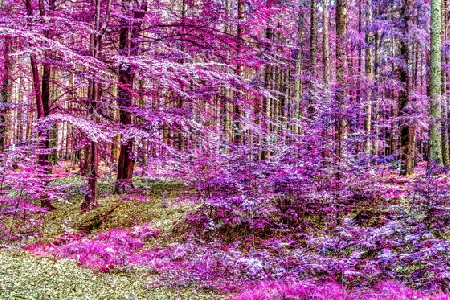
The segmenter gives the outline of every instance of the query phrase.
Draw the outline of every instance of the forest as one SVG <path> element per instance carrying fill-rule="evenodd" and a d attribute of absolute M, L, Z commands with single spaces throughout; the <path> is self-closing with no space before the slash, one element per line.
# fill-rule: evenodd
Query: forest
<path fill-rule="evenodd" d="M 235 300 L 316 299 L 450 299 L 450 0 L 0 0 L 0 299 L 231 299 Z"/>

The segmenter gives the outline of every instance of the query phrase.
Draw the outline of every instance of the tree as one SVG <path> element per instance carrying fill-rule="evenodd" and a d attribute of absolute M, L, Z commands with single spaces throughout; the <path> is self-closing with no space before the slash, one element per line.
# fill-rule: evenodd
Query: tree
<path fill-rule="evenodd" d="M 126 14 L 128 14 L 129 7 L 132 6 L 131 12 L 132 20 L 129 22 L 128 15 L 122 17 L 119 38 L 119 55 L 126 57 L 131 57 L 139 55 L 139 37 L 141 33 L 142 20 L 147 12 L 147 2 L 144 1 L 139 5 L 123 0 L 122 5 Z M 134 72 L 133 67 L 126 62 L 121 64 L 119 71 L 119 83 L 118 102 L 120 113 L 120 124 L 126 128 L 132 124 L 132 116 L 129 110 L 132 105 L 133 95 L 132 95 L 134 79 Z M 118 164 L 118 172 L 115 189 L 116 193 L 123 193 L 133 186 L 132 179 L 135 161 L 133 157 L 133 140 L 130 139 L 124 143 L 121 143 Z M 129 23 L 131 22 L 131 27 Z"/>
<path fill-rule="evenodd" d="M 441 98 L 441 37 L 441 27 L 442 23 L 441 18 L 441 0 L 431 0 L 431 19 L 430 42 L 430 87 L 429 91 L 430 101 L 430 107 L 429 114 L 430 112 L 429 147 L 429 156 L 430 162 L 436 163 L 438 165 L 442 165 L 442 143 L 441 120 L 442 115 Z"/>
<path fill-rule="evenodd" d="M 296 17 L 297 21 L 296 40 L 297 38 L 296 47 L 294 53 L 295 68 L 294 85 L 293 89 L 294 91 L 293 97 L 294 105 L 294 117 L 297 121 L 297 123 L 294 127 L 294 134 L 300 134 L 300 128 L 299 123 L 301 122 L 303 114 L 302 108 L 303 86 L 302 78 L 303 66 L 302 44 L 303 36 L 303 25 L 304 21 L 303 18 L 303 14 L 300 10 L 302 6 L 302 0 L 298 0 L 298 12 Z M 268 83 L 266 79 L 266 86 L 268 86 Z"/>
<path fill-rule="evenodd" d="M 414 2 L 414 0 L 404 0 L 404 4 L 401 8 L 400 12 L 401 18 L 400 28 L 403 35 L 400 41 L 400 55 L 404 62 L 404 64 L 399 67 L 399 76 L 402 86 L 398 96 L 398 114 L 401 119 L 400 128 L 400 150 L 401 154 L 400 157 L 401 161 L 400 172 L 403 175 L 409 175 L 413 173 L 414 163 L 413 165 L 414 149 L 414 145 L 412 145 L 412 138 L 411 136 L 412 132 L 410 127 L 407 109 L 410 99 L 410 89 L 409 60 L 409 46 L 408 42 L 409 24 L 410 16 Z"/>
<path fill-rule="evenodd" d="M 49 105 L 49 80 L 50 70 L 48 65 L 44 65 L 44 69 L 42 77 L 42 89 L 41 86 L 41 80 L 39 72 L 37 58 L 35 54 L 31 54 L 30 58 L 32 77 L 33 86 L 36 104 L 37 116 L 37 120 L 42 119 L 48 116 L 50 112 Z M 48 158 L 49 132 L 48 128 L 40 128 L 39 133 L 39 147 L 38 160 L 40 165 L 46 173 L 50 170 L 48 166 Z M 54 209 L 54 207 L 43 193 L 41 196 L 41 205 L 50 209 Z M 29 18 L 33 18 L 33 10 L 31 0 L 26 0 L 25 2 L 27 14 Z M 45 9 L 43 0 L 39 0 L 39 5 L 40 17 L 45 17 Z M 45 31 L 44 35 L 48 36 L 48 31 Z M 52 3 L 49 7 L 53 7 Z"/>
<path fill-rule="evenodd" d="M 441 84 L 442 104 L 442 114 L 443 118 L 442 125 L 442 156 L 444 165 L 450 165 L 450 151 L 449 128 L 450 123 L 448 119 L 449 115 L 449 101 L 447 93 L 447 71 L 443 66 L 442 70 Z M 442 7 L 440 12 L 442 13 L 441 18 L 442 23 L 441 26 L 442 33 L 441 34 L 444 44 L 447 40 L 447 0 L 441 0 Z M 448 57 L 445 50 L 441 51 L 445 54 L 445 58 L 442 66 L 449 64 L 448 63 Z"/>
<path fill-rule="evenodd" d="M 309 52 L 309 73 L 310 79 L 311 85 L 310 83 L 310 88 L 312 92 L 315 90 L 315 82 L 317 64 L 318 36 L 318 23 L 317 4 L 317 0 L 311 0 L 310 5 L 310 32 L 309 43 L 310 47 Z M 312 95 L 308 104 L 308 112 L 311 116 L 315 115 L 315 110 L 314 95 Z"/>
<path fill-rule="evenodd" d="M 329 33 L 329 14 L 328 1 L 330 0 L 323 0 L 323 38 L 322 42 L 323 50 L 323 80 L 325 85 L 327 89 L 330 87 L 330 77 L 331 73 L 330 64 L 330 56 Z"/>
<path fill-rule="evenodd" d="M 89 188 L 89 192 L 85 195 L 85 199 L 81 206 L 81 211 L 86 211 L 96 207 L 99 205 L 97 200 L 98 192 L 98 169 L 99 159 L 98 142 L 94 141 L 90 141 L 89 154 L 90 152 L 87 174 Z M 95 0 L 94 31 L 91 38 L 92 44 L 91 46 L 92 50 L 92 57 L 98 60 L 102 38 L 108 28 L 110 16 L 111 0 L 107 0 L 106 7 L 106 14 L 103 27 L 101 23 L 101 0 Z M 96 123 L 98 118 L 98 111 L 100 100 L 100 84 L 95 78 L 91 80 L 88 95 L 89 100 L 88 107 L 88 114 L 94 123 Z"/>
<path fill-rule="evenodd" d="M 372 21 L 372 8 L 371 1 L 368 1 L 366 10 L 366 40 L 365 63 L 365 72 L 367 77 L 368 85 L 366 91 L 365 116 L 364 125 L 364 129 L 366 137 L 364 144 L 364 152 L 371 154 L 371 142 L 372 116 L 372 82 L 374 78 L 373 71 L 373 55 L 372 46 L 373 42 Z"/>
<path fill-rule="evenodd" d="M 7 109 L 9 105 L 10 100 L 11 88 L 11 78 L 10 80 L 11 72 L 11 68 L 12 62 L 9 55 L 11 50 L 12 45 L 12 41 L 11 37 L 6 36 L 3 40 L 3 66 L 1 74 L 0 83 L 0 152 L 3 152 L 5 148 L 7 129 L 6 119 Z M 2 8 L 1 4 L 0 8 Z"/>
<path fill-rule="evenodd" d="M 310 59 L 309 70 L 311 78 L 313 78 L 316 76 L 317 56 L 318 31 L 317 4 L 316 0 L 311 0 L 310 5 L 310 39 L 309 37 L 310 45 L 309 53 L 310 55 Z"/>
<path fill-rule="evenodd" d="M 347 32 L 348 16 L 347 17 L 348 4 L 348 0 L 336 0 L 336 7 L 335 24 L 336 28 L 336 47 L 335 51 L 336 55 L 336 87 L 335 91 L 336 95 L 336 104 L 339 108 L 340 115 L 338 117 L 336 121 L 336 143 L 337 141 L 336 155 L 340 161 L 346 156 L 345 143 L 347 135 L 347 120 L 345 116 L 346 104 L 346 60 L 347 62 L 346 53 L 346 43 L 345 41 Z"/>

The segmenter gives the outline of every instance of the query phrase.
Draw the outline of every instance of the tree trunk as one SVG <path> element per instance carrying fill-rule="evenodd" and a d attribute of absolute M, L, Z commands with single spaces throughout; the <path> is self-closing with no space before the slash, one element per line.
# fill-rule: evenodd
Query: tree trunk
<path fill-rule="evenodd" d="M 89 160 L 86 174 L 88 179 L 89 191 L 85 196 L 85 200 L 81 205 L 81 211 L 84 212 L 99 206 L 97 198 L 98 196 L 98 164 L 99 160 L 98 153 L 98 143 L 95 141 L 91 141 L 89 148 Z M 100 4 L 101 0 L 95 0 L 95 13 L 94 26 L 95 32 L 92 36 L 92 46 L 91 44 L 93 58 L 98 58 L 100 49 L 101 38 L 100 29 Z M 96 123 L 97 119 L 96 115 L 99 101 L 100 89 L 99 84 L 94 77 L 91 83 L 89 97 L 90 102 L 89 104 L 88 113 L 91 117 L 94 123 Z"/>
<path fill-rule="evenodd" d="M 128 56 L 134 56 L 139 54 L 139 41 L 137 41 L 140 35 L 142 20 L 147 10 L 146 2 L 143 0 L 141 7 L 134 9 L 133 14 L 134 21 L 132 22 L 131 35 L 131 39 L 129 39 L 129 34 L 130 36 L 128 21 L 124 20 L 121 26 L 119 37 L 119 50 L 121 55 Z M 120 124 L 125 128 L 129 127 L 132 123 L 131 113 L 128 109 L 132 106 L 132 95 L 130 91 L 133 89 L 134 73 L 130 65 L 122 64 L 119 70 L 119 80 L 120 84 L 118 94 L 118 102 L 120 113 Z M 126 143 L 122 143 L 120 147 L 120 153 L 118 161 L 118 174 L 115 186 L 115 192 L 121 194 L 133 188 L 132 179 L 135 161 L 133 157 L 133 141 L 129 139 Z M 124 0 L 124 4 L 128 1 Z"/>
<path fill-rule="evenodd" d="M 317 30 L 318 32 L 317 15 L 317 1 L 315 0 L 311 0 L 310 7 L 310 63 L 309 67 L 310 75 L 312 79 L 314 78 L 316 74 L 317 58 L 317 49 L 318 35 Z"/>
<path fill-rule="evenodd" d="M 331 72 L 330 65 L 330 56 L 329 33 L 329 17 L 328 4 L 328 0 L 323 0 L 323 39 L 322 43 L 323 49 L 323 79 L 325 86 L 326 90 L 330 88 L 330 76 Z"/>
<path fill-rule="evenodd" d="M 445 82 L 443 82 L 443 90 L 445 90 L 446 107 L 447 113 L 443 116 L 447 121 L 447 125 L 446 129 L 443 134 L 444 134 L 449 141 L 448 144 L 448 149 L 449 163 L 450 165 L 450 138 L 449 138 L 450 132 L 450 101 L 448 98 L 447 90 L 448 91 L 447 85 L 448 85 L 447 81 L 449 77 L 449 73 L 446 69 L 442 71 L 445 73 Z M 444 37 L 446 43 L 448 39 L 448 29 L 447 18 L 449 17 L 448 10 L 448 0 L 443 0 L 443 24 L 445 31 L 445 35 Z M 450 56 L 448 55 L 448 51 L 445 51 L 445 53 L 444 62 L 447 67 L 450 63 Z"/>
<path fill-rule="evenodd" d="M 44 105 L 43 96 L 41 88 L 41 83 L 36 56 L 35 54 L 31 54 L 30 58 L 32 77 L 32 81 L 36 103 L 37 117 L 38 120 L 45 117 L 47 111 Z M 38 135 L 39 133 L 38 152 L 38 162 L 41 167 L 46 171 L 48 170 L 48 154 L 46 153 L 47 149 L 48 141 L 48 129 L 40 129 Z M 41 206 L 50 209 L 54 209 L 54 207 L 51 203 L 49 199 L 45 195 L 41 195 Z M 26 0 L 25 3 L 28 16 L 33 16 L 33 12 L 32 5 L 30 0 Z M 40 12 L 41 16 L 45 16 L 45 11 L 43 11 L 43 6 L 41 0 L 39 4 Z M 45 86 L 44 82 L 43 80 L 42 85 Z"/>
<path fill-rule="evenodd" d="M 43 67 L 43 71 L 41 81 L 41 90 L 42 104 L 44 112 L 44 117 L 50 116 L 50 84 L 51 66 L 46 62 L 44 62 Z M 41 138 L 44 139 L 43 143 L 47 152 L 50 146 L 50 128 L 45 128 Z M 49 167 L 49 154 L 45 153 L 42 157 L 42 165 L 46 165 L 46 169 L 47 173 L 51 173 L 51 167 Z M 41 18 L 46 16 L 44 0 L 39 0 L 39 10 Z M 54 0 L 49 0 L 49 8 L 54 9 Z M 45 29 L 44 34 L 46 38 L 50 38 L 50 31 Z M 48 52 L 44 50 L 44 58 L 47 58 Z"/>
<path fill-rule="evenodd" d="M 365 71 L 367 79 L 368 84 L 366 90 L 366 100 L 364 108 L 365 112 L 364 128 L 365 136 L 366 134 L 364 145 L 364 152 L 370 155 L 371 149 L 371 139 L 372 115 L 372 93 L 373 71 L 373 59 L 372 52 L 373 34 L 371 30 L 372 22 L 372 9 L 371 2 L 369 0 L 366 15 L 367 20 L 366 26 L 367 30 L 366 35 L 366 40 L 367 46 L 365 53 Z"/>
<path fill-rule="evenodd" d="M 429 138 L 430 136 L 429 145 L 429 161 L 437 164 L 438 165 L 442 165 L 442 144 L 441 121 L 441 114 L 442 110 L 441 105 L 441 28 L 441 0 L 431 0 L 431 34 L 430 38 L 431 46 L 430 44 L 431 52 L 430 56 L 431 61 L 430 66 L 430 121 Z"/>
<path fill-rule="evenodd" d="M 442 134 L 442 152 L 443 164 L 446 166 L 450 164 L 450 152 L 449 129 L 449 123 L 448 119 L 449 115 L 448 104 L 449 106 L 449 101 L 447 97 L 447 88 L 446 84 L 447 78 L 447 73 L 444 68 L 442 71 L 442 88 L 441 86 L 443 96 L 442 101 L 442 115 L 444 120 Z M 441 34 L 444 41 L 447 41 L 447 30 L 446 26 L 447 14 L 447 0 L 442 0 L 442 6 L 441 13 L 442 11 L 441 19 L 442 23 L 441 28 L 442 32 Z M 447 61 L 447 55 L 445 55 L 444 60 Z"/>
<path fill-rule="evenodd" d="M 317 4 L 317 0 L 311 0 L 310 5 L 310 56 L 309 62 L 310 88 L 312 93 L 315 89 L 315 85 L 317 61 L 317 47 L 318 39 Z M 316 111 L 315 107 L 314 96 L 311 96 L 308 105 L 308 114 L 311 116 L 315 115 Z"/>
<path fill-rule="evenodd" d="M 244 133 L 242 128 L 241 115 L 242 115 L 240 101 L 241 103 L 242 96 L 239 92 L 235 96 L 239 103 L 235 103 L 233 108 L 234 118 L 234 122 L 233 126 L 234 132 L 233 136 L 235 144 L 241 144 L 244 140 Z M 244 28 L 240 22 L 244 19 L 245 7 L 244 0 L 238 0 L 237 5 L 238 10 L 237 13 L 238 24 L 237 27 L 237 56 L 241 55 L 243 43 L 244 43 Z M 236 69 L 237 75 L 241 76 L 245 75 L 243 73 L 244 69 L 240 62 Z"/>
<path fill-rule="evenodd" d="M 303 112 L 302 111 L 302 97 L 303 93 L 302 76 L 303 66 L 302 62 L 303 58 L 302 53 L 303 27 L 303 16 L 299 11 L 297 18 L 297 46 L 294 53 L 295 61 L 295 67 L 294 90 L 294 119 L 297 123 L 294 127 L 294 134 L 301 134 L 301 128 L 300 123 L 302 119 Z M 301 4 L 301 0 L 299 0 L 299 5 Z M 266 87 L 268 85 L 266 79 Z"/>
<path fill-rule="evenodd" d="M 3 55 L 4 59 L 3 64 L 3 69 L 0 86 L 0 152 L 4 151 L 5 147 L 7 128 L 6 120 L 7 108 L 9 101 L 10 103 L 11 87 L 11 81 L 10 77 L 11 73 L 11 60 L 9 56 L 10 50 L 11 52 L 12 41 L 11 37 L 5 37 L 3 43 Z"/>
<path fill-rule="evenodd" d="M 409 122 L 408 113 L 405 109 L 409 103 L 410 91 L 409 59 L 409 44 L 407 38 L 409 30 L 409 22 L 412 5 L 412 0 L 405 0 L 401 10 L 401 15 L 403 18 L 401 21 L 401 29 L 404 37 L 400 41 L 400 54 L 405 63 L 399 67 L 399 75 L 400 81 L 403 85 L 402 89 L 399 91 L 398 100 L 398 115 L 400 119 L 400 175 L 409 175 L 413 173 L 414 163 L 413 165 L 414 151 L 414 145 L 412 145 L 413 138 L 411 136 L 411 130 Z"/>
<path fill-rule="evenodd" d="M 345 36 L 347 32 L 347 25 L 348 21 L 347 8 L 348 4 L 347 0 L 336 0 L 336 13 L 335 17 L 336 31 L 336 80 L 337 78 L 336 87 L 336 102 L 340 109 L 340 114 L 336 120 L 336 141 L 337 139 L 336 155 L 340 161 L 346 157 L 345 143 L 347 135 L 347 120 L 344 113 L 347 108 L 346 99 L 345 100 L 346 90 L 346 47 Z M 339 178 L 339 171 L 338 176 Z"/>
<path fill-rule="evenodd" d="M 378 83 L 380 71 L 380 54 L 381 40 L 380 33 L 378 30 L 375 34 L 375 48 L 374 75 L 375 79 L 374 88 L 375 96 L 376 100 L 375 100 L 373 116 L 374 129 L 375 133 L 373 145 L 373 154 L 378 156 L 379 152 L 379 138 L 380 132 L 378 123 L 380 118 L 379 115 L 380 114 L 379 109 L 379 100 Z"/>
<path fill-rule="evenodd" d="M 268 159 L 270 156 L 270 145 L 271 127 L 270 129 L 271 110 L 272 106 L 271 105 L 272 99 L 269 97 L 265 97 L 262 104 L 264 136 L 263 141 L 263 149 L 261 152 L 261 159 L 264 160 Z M 264 78 L 265 88 L 269 90 L 273 90 L 273 67 L 269 63 L 265 66 L 264 73 Z M 271 41 L 273 38 L 272 28 L 266 28 L 265 35 L 266 39 Z"/>

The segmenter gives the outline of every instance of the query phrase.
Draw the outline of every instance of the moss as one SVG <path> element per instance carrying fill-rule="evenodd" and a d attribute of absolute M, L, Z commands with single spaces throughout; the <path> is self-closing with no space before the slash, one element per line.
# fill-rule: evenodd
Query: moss
<path fill-rule="evenodd" d="M 172 197 L 176 196 L 179 192 L 185 189 L 185 185 L 180 182 L 163 181 L 157 180 L 149 180 L 142 178 L 138 178 L 133 181 L 134 186 L 139 189 L 141 189 L 144 194 L 155 197 L 161 197 L 165 196 Z"/>
<path fill-rule="evenodd" d="M 171 241 L 181 239 L 181 233 L 177 236 L 172 236 L 172 231 L 174 222 L 183 218 L 187 212 L 193 209 L 191 204 L 187 203 L 175 203 L 175 198 L 155 196 L 148 196 L 142 199 L 137 195 L 112 195 L 99 198 L 100 207 L 91 210 L 80 215 L 80 206 L 84 198 L 80 193 L 69 198 L 67 202 L 54 202 L 56 209 L 44 216 L 44 225 L 35 229 L 42 233 L 42 237 L 31 239 L 26 244 L 52 241 L 59 236 L 69 231 L 78 232 L 84 227 L 89 227 L 88 233 L 95 234 L 99 232 L 114 229 L 130 227 L 144 223 L 148 223 L 156 229 L 161 230 L 162 233 L 161 238 L 166 242 L 170 235 Z M 114 211 L 103 218 L 104 214 L 117 205 L 118 203 L 118 207 Z"/>

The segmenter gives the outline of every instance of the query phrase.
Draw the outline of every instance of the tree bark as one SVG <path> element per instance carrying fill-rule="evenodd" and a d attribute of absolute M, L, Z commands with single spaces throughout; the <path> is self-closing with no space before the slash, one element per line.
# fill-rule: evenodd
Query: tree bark
<path fill-rule="evenodd" d="M 441 20 L 441 0 L 431 0 L 431 29 L 430 44 L 431 52 L 430 56 L 431 61 L 430 66 L 430 121 L 429 138 L 430 136 L 429 145 L 429 162 L 433 162 L 438 165 L 442 165 L 442 144 L 441 121 L 442 114 L 441 101 Z"/>
<path fill-rule="evenodd" d="M 336 138 L 337 142 L 336 155 L 341 162 L 346 156 L 345 144 L 348 128 L 348 123 L 344 113 L 347 107 L 345 96 L 346 92 L 346 45 L 345 38 L 346 40 L 348 17 L 347 13 L 348 1 L 346 0 L 336 0 L 336 13 L 335 17 L 336 31 L 336 80 L 337 78 L 336 87 L 336 103 L 340 109 L 340 114 L 336 120 Z"/>
<path fill-rule="evenodd" d="M 233 107 L 234 119 L 233 129 L 234 131 L 233 137 L 236 144 L 241 144 L 244 140 L 244 133 L 242 128 L 241 115 L 242 114 L 241 109 L 240 101 L 243 96 L 239 92 L 235 96 L 239 103 L 235 103 Z M 241 23 L 244 20 L 245 6 L 244 0 L 238 0 L 237 5 L 238 10 L 237 13 L 238 24 L 237 25 L 237 55 L 241 55 L 243 43 L 244 43 L 244 28 Z M 244 69 L 240 62 L 236 69 L 237 75 L 241 76 L 245 75 L 243 73 Z"/>
<path fill-rule="evenodd" d="M 366 100 L 364 108 L 365 112 L 364 128 L 365 136 L 366 134 L 364 145 L 364 152 L 370 155 L 371 149 L 371 139 L 372 115 L 372 93 L 373 71 L 373 57 L 372 52 L 373 34 L 371 30 L 372 22 L 372 10 L 371 1 L 367 1 L 366 22 L 366 28 L 368 28 L 366 34 L 366 47 L 365 56 L 365 71 L 367 79 L 368 84 L 366 90 Z"/>
<path fill-rule="evenodd" d="M 295 63 L 294 93 L 294 118 L 297 123 L 294 127 L 294 134 L 301 134 L 301 127 L 300 125 L 302 118 L 303 113 L 302 108 L 303 84 L 302 83 L 303 61 L 302 51 L 303 29 L 303 16 L 299 11 L 297 18 L 297 46 L 294 53 Z M 299 0 L 299 7 L 301 4 L 301 0 Z M 268 85 L 266 79 L 266 87 Z"/>
<path fill-rule="evenodd" d="M 381 40 L 380 33 L 381 32 L 377 31 L 374 38 L 375 46 L 374 70 L 375 84 L 374 82 L 375 101 L 373 114 L 374 132 L 375 133 L 373 145 L 373 154 L 378 156 L 379 152 L 379 138 L 380 132 L 378 123 L 380 118 L 379 113 L 380 115 L 379 108 L 379 100 L 378 83 L 380 71 L 380 57 Z"/>
<path fill-rule="evenodd" d="M 326 90 L 330 88 L 330 76 L 331 72 L 330 63 L 330 55 L 329 32 L 329 17 L 328 4 L 328 0 L 323 0 L 323 39 L 322 43 L 323 47 L 323 79 L 325 86 Z"/>
<path fill-rule="evenodd" d="M 309 69 L 311 78 L 314 78 L 316 74 L 317 58 L 317 49 L 318 35 L 317 30 L 318 32 L 317 15 L 317 1 L 315 0 L 311 0 L 310 5 L 310 62 Z"/>
<path fill-rule="evenodd" d="M 445 121 L 443 122 L 442 139 L 442 154 L 443 164 L 446 166 L 450 164 L 450 152 L 449 129 L 449 123 L 448 119 L 449 115 L 449 111 L 448 107 L 449 103 L 447 96 L 447 88 L 446 84 L 447 78 L 447 73 L 444 68 L 442 71 L 442 76 L 441 91 L 443 96 L 442 101 L 442 115 Z M 447 0 L 442 0 L 442 6 L 441 13 L 442 11 L 441 20 L 442 24 L 441 27 L 441 35 L 444 41 L 447 41 L 447 30 L 446 26 L 447 18 Z M 444 60 L 447 61 L 447 55 L 445 55 Z"/>
<path fill-rule="evenodd" d="M 443 89 L 445 90 L 446 108 L 447 111 L 445 115 L 443 115 L 444 117 L 447 121 L 447 125 L 446 129 L 443 133 L 449 140 L 448 145 L 448 151 L 447 151 L 449 158 L 449 165 L 450 163 L 450 137 L 449 139 L 450 134 L 450 100 L 448 94 L 447 95 L 448 89 L 447 87 L 448 85 L 447 81 L 449 77 L 449 73 L 447 69 L 443 70 L 443 71 L 445 75 L 445 80 L 443 83 Z M 444 41 L 446 42 L 448 39 L 448 31 L 449 33 L 447 18 L 449 17 L 448 10 L 448 0 L 443 0 L 443 24 L 445 31 Z M 445 51 L 444 62 L 447 67 L 450 63 L 450 56 L 448 55 L 448 51 Z"/>
<path fill-rule="evenodd" d="M 318 35 L 317 0 L 311 0 L 310 5 L 310 52 L 309 62 L 310 88 L 312 93 L 315 89 L 316 70 L 317 64 L 317 53 Z M 308 114 L 311 116 L 315 115 L 316 111 L 315 107 L 314 96 L 311 96 L 308 105 Z"/>
<path fill-rule="evenodd" d="M 130 35 L 128 21 L 124 19 L 122 23 L 119 35 L 119 50 L 121 55 L 130 56 L 138 55 L 139 51 L 139 43 L 138 39 L 141 31 L 142 18 L 146 15 L 147 5 L 144 0 L 140 7 L 136 7 L 133 12 L 133 18 L 136 20 L 132 22 L 131 31 L 131 41 L 129 38 Z M 118 94 L 118 102 L 120 113 L 120 124 L 125 128 L 129 127 L 132 123 L 131 113 L 129 109 L 132 105 L 132 96 L 131 91 L 133 88 L 134 72 L 128 64 L 122 64 L 119 71 L 119 80 L 120 84 Z M 115 186 L 115 192 L 121 194 L 133 188 L 132 179 L 135 161 L 133 157 L 133 141 L 129 139 L 126 143 L 122 143 L 120 147 L 120 153 L 118 161 L 118 174 Z M 124 6 L 129 1 L 123 0 Z"/>
<path fill-rule="evenodd" d="M 42 103 L 44 111 L 44 117 L 50 116 L 50 83 L 51 67 L 48 62 L 44 62 L 42 75 L 41 82 L 41 91 Z M 45 128 L 42 137 L 44 139 L 43 143 L 45 143 L 45 149 L 48 150 L 50 146 L 50 128 Z M 45 17 L 46 15 L 44 0 L 39 0 L 39 12 L 41 17 Z M 42 156 L 43 162 L 47 167 L 47 173 L 51 173 L 51 169 L 49 165 L 49 155 L 50 154 L 46 153 Z M 54 9 L 54 0 L 49 0 L 49 7 L 51 10 Z M 45 29 L 44 34 L 46 38 L 50 38 L 50 31 Z M 48 58 L 48 51 L 44 51 L 44 58 Z"/>
<path fill-rule="evenodd" d="M 398 100 L 398 115 L 400 119 L 400 175 L 409 175 L 413 173 L 414 163 L 414 145 L 412 145 L 413 139 L 411 135 L 412 131 L 409 123 L 408 112 L 405 110 L 409 104 L 410 90 L 409 58 L 409 44 L 407 38 L 409 31 L 409 25 L 410 15 L 413 4 L 413 0 L 405 0 L 401 10 L 401 14 L 402 18 L 401 23 L 401 30 L 403 34 L 403 37 L 400 41 L 400 54 L 404 61 L 404 65 L 399 67 L 399 75 L 400 81 L 403 85 L 402 89 L 399 91 Z"/>
<path fill-rule="evenodd" d="M 10 51 L 11 53 L 12 42 L 12 38 L 9 36 L 5 36 L 3 42 L 3 71 L 0 78 L 1 82 L 0 83 L 0 152 L 4 151 L 6 144 L 6 137 L 8 125 L 6 124 L 7 120 L 6 116 L 8 111 L 7 108 L 11 98 L 11 65 L 12 61 L 9 56 Z M 5 9 L 3 0 L 0 0 L 0 9 Z"/>
<path fill-rule="evenodd" d="M 98 199 L 98 175 L 99 153 L 98 149 L 99 145 L 96 141 L 91 141 L 89 148 L 89 159 L 87 171 L 87 176 L 89 188 L 89 193 L 85 195 L 85 199 L 81 206 L 81 211 L 84 212 L 99 206 Z M 102 35 L 100 21 L 101 15 L 100 5 L 102 0 L 95 0 L 95 11 L 94 26 L 95 32 L 92 37 L 92 57 L 98 59 L 101 45 Z M 91 83 L 89 97 L 90 102 L 89 104 L 88 113 L 95 124 L 97 121 L 97 114 L 98 104 L 100 101 L 100 85 L 94 77 Z M 109 20 L 110 2 L 112 0 L 109 0 L 107 6 L 106 18 L 104 28 L 105 29 L 107 28 Z"/>
<path fill-rule="evenodd" d="M 269 152 L 270 145 L 270 141 L 271 129 L 270 124 L 272 103 L 272 99 L 269 97 L 265 97 L 262 104 L 264 136 L 263 141 L 263 148 L 261 152 L 261 159 L 264 160 L 270 158 L 270 150 Z M 274 68 L 270 64 L 266 64 L 264 71 L 264 80 L 265 88 L 269 90 L 273 90 L 273 74 Z M 272 28 L 266 28 L 265 32 L 265 36 L 268 40 L 272 41 L 273 37 Z"/>
<path fill-rule="evenodd" d="M 10 101 L 11 89 L 11 81 L 10 77 L 11 73 L 11 60 L 9 56 L 10 50 L 11 52 L 12 41 L 11 37 L 5 37 L 3 43 L 3 59 L 4 57 L 3 65 L 3 69 L 0 86 L 0 152 L 4 151 L 5 147 L 7 128 L 7 123 L 6 115 L 8 110 L 7 107 Z"/>
<path fill-rule="evenodd" d="M 30 61 L 31 67 L 33 88 L 35 97 L 37 116 L 38 120 L 47 116 L 46 114 L 46 110 L 44 105 L 43 96 L 41 88 L 41 83 L 37 60 L 35 54 L 30 54 Z M 45 170 L 43 171 L 48 171 L 48 154 L 46 153 L 47 149 L 48 141 L 48 129 L 40 129 L 38 133 L 39 134 L 38 151 L 38 162 L 40 166 Z M 54 207 L 46 196 L 42 195 L 40 200 L 41 202 L 41 206 L 50 209 L 54 209 Z M 33 11 L 31 3 L 31 0 L 26 0 L 25 3 L 28 16 L 33 16 Z M 40 11 L 40 16 L 45 16 L 45 11 L 43 11 L 43 6 L 40 1 L 39 5 Z"/>

